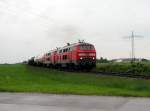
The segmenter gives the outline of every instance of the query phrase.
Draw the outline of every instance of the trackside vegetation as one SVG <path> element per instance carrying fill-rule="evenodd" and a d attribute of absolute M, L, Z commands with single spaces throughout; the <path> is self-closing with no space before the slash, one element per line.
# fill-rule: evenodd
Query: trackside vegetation
<path fill-rule="evenodd" d="M 150 77 L 150 62 L 132 62 L 134 63 L 128 62 L 119 62 L 121 63 L 114 62 L 111 62 L 107 63 L 98 63 L 96 68 L 94 70 L 98 71 L 107 72 L 114 72 L 121 73 L 121 72 L 134 74 L 145 75 L 149 75 Z"/>
<path fill-rule="evenodd" d="M 126 78 L 107 76 L 101 76 L 93 74 L 85 73 L 81 73 L 67 72 L 59 71 L 52 69 L 36 67 L 31 66 L 23 64 L 11 64 L 13 65 L 6 64 L 2 64 L 4 65 L 0 65 L 0 91 L 3 92 L 27 92 L 46 93 L 65 94 L 69 94 L 90 95 L 103 95 L 124 96 L 135 96 L 146 97 L 150 97 L 150 80 L 136 79 Z"/>

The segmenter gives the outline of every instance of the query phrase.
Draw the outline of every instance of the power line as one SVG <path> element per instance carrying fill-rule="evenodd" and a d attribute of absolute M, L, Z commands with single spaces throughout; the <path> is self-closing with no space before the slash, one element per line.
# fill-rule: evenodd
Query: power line
<path fill-rule="evenodd" d="M 131 34 L 132 35 L 127 37 L 131 39 L 131 53 L 132 51 L 131 56 L 131 60 L 134 61 L 135 59 L 135 38 L 142 38 L 144 36 L 136 35 L 134 33 L 134 31 L 132 31 Z"/>

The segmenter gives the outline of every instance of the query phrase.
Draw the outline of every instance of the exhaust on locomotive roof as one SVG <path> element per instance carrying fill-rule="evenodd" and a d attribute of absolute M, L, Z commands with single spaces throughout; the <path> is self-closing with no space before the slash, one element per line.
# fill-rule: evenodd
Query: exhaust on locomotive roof
<path fill-rule="evenodd" d="M 70 46 L 70 43 L 67 43 L 67 46 Z"/>

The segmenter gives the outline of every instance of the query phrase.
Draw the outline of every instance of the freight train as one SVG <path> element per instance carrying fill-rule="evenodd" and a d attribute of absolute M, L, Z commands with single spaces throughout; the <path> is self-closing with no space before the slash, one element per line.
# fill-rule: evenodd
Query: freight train
<path fill-rule="evenodd" d="M 96 51 L 94 45 L 87 43 L 83 41 L 79 41 L 79 42 L 73 44 L 67 43 L 67 45 L 63 47 L 52 50 L 40 56 L 34 57 L 28 60 L 28 64 L 32 65 L 41 66 L 51 67 L 60 68 L 68 68 L 85 69 L 91 69 L 95 67 L 96 67 Z"/>

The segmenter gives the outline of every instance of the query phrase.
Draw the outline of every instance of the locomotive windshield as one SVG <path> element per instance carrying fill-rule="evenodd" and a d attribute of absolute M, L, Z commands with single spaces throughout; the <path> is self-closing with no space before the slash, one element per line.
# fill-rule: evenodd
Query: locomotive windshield
<path fill-rule="evenodd" d="M 94 50 L 94 46 L 90 45 L 87 45 L 83 44 L 85 45 L 80 45 L 80 50 Z"/>

